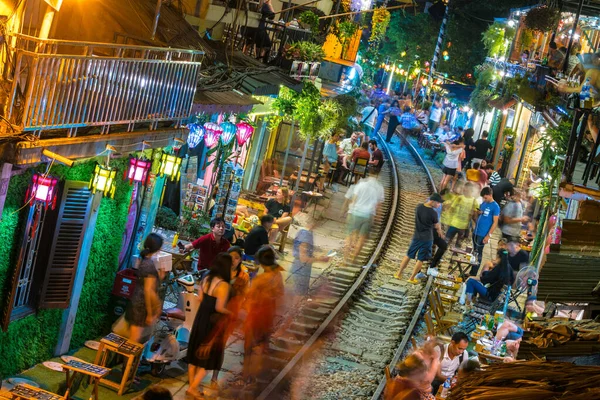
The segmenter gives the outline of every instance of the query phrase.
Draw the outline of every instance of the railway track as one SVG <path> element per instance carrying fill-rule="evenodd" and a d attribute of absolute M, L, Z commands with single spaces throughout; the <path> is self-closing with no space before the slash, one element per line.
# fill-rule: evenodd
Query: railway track
<path fill-rule="evenodd" d="M 386 191 L 385 205 L 375 219 L 374 231 L 355 265 L 340 266 L 332 270 L 316 295 L 302 307 L 284 333 L 276 335 L 271 345 L 269 357 L 273 370 L 273 379 L 263 383 L 259 392 L 254 392 L 252 399 L 360 399 L 379 398 L 384 385 L 382 381 L 384 366 L 397 361 L 405 351 L 422 311 L 431 282 L 430 278 L 424 286 L 396 280 L 393 276 L 411 240 L 414 222 L 414 209 L 418 203 L 423 202 L 435 188 L 430 173 L 412 145 L 399 150 L 395 144 L 393 150 L 383 146 L 388 158 L 380 179 Z"/>

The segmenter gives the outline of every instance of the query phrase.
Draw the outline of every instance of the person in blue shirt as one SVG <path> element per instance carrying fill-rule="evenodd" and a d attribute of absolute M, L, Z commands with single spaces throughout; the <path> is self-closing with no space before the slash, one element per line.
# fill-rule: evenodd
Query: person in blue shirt
<path fill-rule="evenodd" d="M 478 270 L 482 260 L 484 247 L 489 241 L 498 224 L 500 209 L 499 205 L 494 201 L 492 188 L 485 187 L 481 190 L 480 194 L 483 199 L 483 202 L 480 206 L 473 239 L 478 259 L 478 266 L 471 268 L 471 275 L 477 275 Z"/>
<path fill-rule="evenodd" d="M 380 129 L 385 117 L 387 114 L 390 107 L 390 102 L 389 100 L 385 100 L 378 108 L 378 114 L 376 124 L 373 131 L 373 136 L 377 135 Z"/>

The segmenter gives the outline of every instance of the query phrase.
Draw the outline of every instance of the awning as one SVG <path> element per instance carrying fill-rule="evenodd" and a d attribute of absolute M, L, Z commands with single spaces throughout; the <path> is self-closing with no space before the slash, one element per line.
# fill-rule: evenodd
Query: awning
<path fill-rule="evenodd" d="M 463 103 L 468 103 L 470 99 L 470 96 L 474 88 L 473 86 L 457 84 L 455 83 L 450 83 L 446 84 L 439 85 L 444 89 L 450 93 L 445 97 L 451 98 Z"/>
<path fill-rule="evenodd" d="M 509 100 L 505 100 L 502 98 L 498 98 L 491 100 L 487 103 L 492 107 L 501 110 L 505 110 L 510 108 L 517 103 L 517 100 L 513 98 L 507 99 Z"/>
<path fill-rule="evenodd" d="M 198 91 L 195 96 L 192 111 L 193 114 L 204 113 L 236 113 L 236 114 L 249 112 L 255 104 L 263 104 L 251 96 L 235 91 L 211 92 L 213 91 Z"/>

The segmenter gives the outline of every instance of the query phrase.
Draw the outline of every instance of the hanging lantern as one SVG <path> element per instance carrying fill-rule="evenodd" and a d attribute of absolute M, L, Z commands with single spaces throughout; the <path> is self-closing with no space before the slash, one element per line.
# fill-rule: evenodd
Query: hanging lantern
<path fill-rule="evenodd" d="M 140 182 L 144 185 L 146 184 L 148 177 L 148 173 L 153 163 L 149 160 L 137 158 L 130 158 L 129 168 L 128 170 L 126 179 L 129 179 L 130 183 L 136 182 Z"/>
<path fill-rule="evenodd" d="M 200 141 L 204 139 L 205 133 L 205 128 L 201 125 L 194 123 L 186 125 L 189 130 L 189 134 L 187 140 L 188 146 L 192 149 L 196 147 L 200 142 Z"/>
<path fill-rule="evenodd" d="M 210 148 L 214 147 L 218 142 L 223 130 L 220 126 L 214 123 L 208 123 L 204 124 L 205 133 L 204 140 L 207 147 Z"/>
<path fill-rule="evenodd" d="M 116 174 L 116 170 L 99 164 L 97 164 L 94 171 L 94 174 L 89 184 L 89 188 L 91 189 L 92 193 L 96 193 L 98 191 L 102 192 L 104 196 L 109 196 L 114 199 L 114 195 L 116 188 L 114 181 Z"/>
<path fill-rule="evenodd" d="M 56 202 L 56 187 L 58 183 L 58 179 L 51 176 L 46 176 L 36 173 L 33 176 L 31 185 L 28 190 L 26 198 L 34 202 L 38 201 L 44 203 L 46 207 L 54 209 Z"/>
<path fill-rule="evenodd" d="M 162 175 L 171 176 L 171 181 L 179 180 L 180 176 L 180 172 L 181 164 L 182 159 L 179 157 L 165 153 L 162 154 L 160 169 L 158 174 Z"/>
<path fill-rule="evenodd" d="M 229 145 L 229 144 L 235 136 L 237 129 L 236 125 L 230 122 L 223 122 L 220 126 L 222 130 L 222 133 L 220 137 L 221 143 L 225 146 Z"/>
<path fill-rule="evenodd" d="M 240 147 L 244 145 L 250 138 L 254 132 L 254 127 L 248 123 L 244 121 L 243 121 L 237 124 L 237 130 L 236 135 L 238 144 Z"/>

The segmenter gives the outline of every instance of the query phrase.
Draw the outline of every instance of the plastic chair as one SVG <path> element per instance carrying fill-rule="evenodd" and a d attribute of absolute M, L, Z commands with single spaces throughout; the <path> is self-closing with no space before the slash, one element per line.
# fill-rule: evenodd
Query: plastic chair
<path fill-rule="evenodd" d="M 367 173 L 367 167 L 369 159 L 363 158 L 357 158 L 347 176 L 346 177 L 346 187 L 351 175 L 354 179 L 355 184 L 358 180 L 358 176 L 361 175 L 365 177 Z"/>

